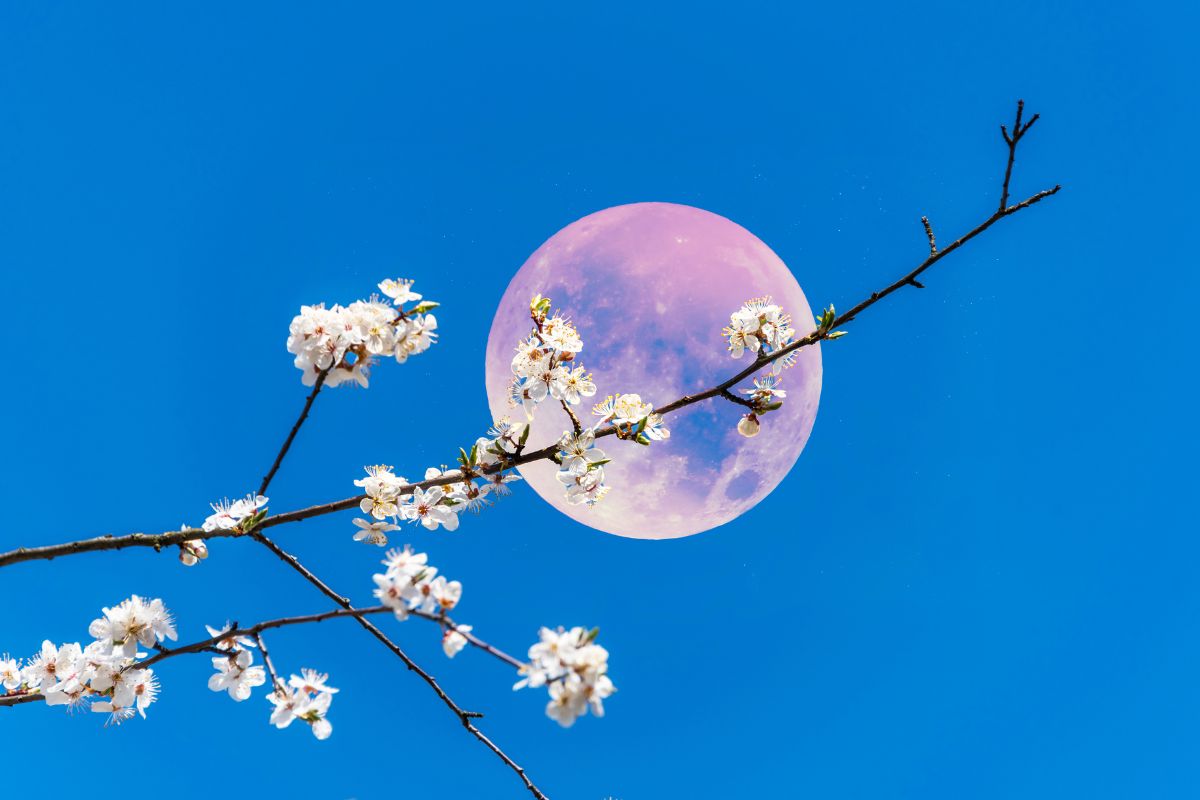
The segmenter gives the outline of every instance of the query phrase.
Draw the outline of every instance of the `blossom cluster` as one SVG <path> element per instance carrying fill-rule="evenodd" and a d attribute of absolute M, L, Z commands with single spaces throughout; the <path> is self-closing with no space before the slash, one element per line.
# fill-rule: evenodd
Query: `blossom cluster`
<path fill-rule="evenodd" d="M 266 507 L 268 497 L 249 493 L 246 497 L 232 501 L 226 498 L 210 504 L 213 513 L 206 518 L 200 530 L 206 533 L 212 533 L 220 531 L 232 531 L 248 533 L 266 516 Z M 179 559 L 186 566 L 194 566 L 209 556 L 208 545 L 202 537 L 185 541 L 179 544 Z M 196 530 L 184 525 L 182 531 Z"/>
<path fill-rule="evenodd" d="M 253 664 L 253 656 L 251 649 L 257 647 L 252 637 L 231 633 L 233 626 L 227 622 L 221 629 L 205 625 L 210 637 L 218 640 L 215 648 L 225 652 L 221 655 L 214 656 L 211 660 L 215 673 L 209 677 L 208 688 L 215 692 L 225 691 L 235 702 L 242 702 L 251 696 L 252 689 L 266 683 L 266 675 L 263 666 Z"/>
<path fill-rule="evenodd" d="M 559 442 L 556 457 L 560 467 L 555 476 L 566 489 L 567 503 L 574 505 L 584 504 L 593 505 L 604 497 L 609 490 L 604 481 L 604 465 L 610 462 L 603 451 L 595 446 L 594 429 L 588 428 L 576 434 L 565 432 Z"/>
<path fill-rule="evenodd" d="M 328 738 L 332 731 L 332 726 L 327 717 L 332 695 L 339 690 L 326 685 L 327 675 L 305 668 L 300 675 L 291 675 L 287 683 L 276 682 L 267 699 L 274 707 L 269 719 L 270 723 L 281 730 L 298 718 L 309 725 L 315 737 L 322 740 Z M 228 621 L 222 628 L 206 626 L 211 638 L 216 640 L 215 648 L 223 653 L 212 658 L 212 664 L 216 672 L 209 678 L 208 687 L 214 692 L 226 691 L 235 702 L 241 702 L 251 697 L 252 689 L 267 683 L 267 676 L 264 667 L 253 663 L 252 649 L 256 648 L 255 638 L 235 631 Z"/>
<path fill-rule="evenodd" d="M 324 385 L 335 386 L 352 381 L 363 387 L 368 387 L 370 367 L 380 358 L 394 357 L 398 363 L 404 363 L 410 356 L 424 352 L 437 340 L 437 319 L 430 311 L 439 305 L 435 302 L 423 299 L 421 295 L 412 291 L 412 280 L 388 279 L 377 284 L 387 299 L 377 295 L 343 306 L 337 305 L 327 308 L 322 304 L 303 307 L 290 326 L 286 349 L 295 356 L 294 365 L 301 370 L 304 385 L 313 386 L 321 374 L 325 374 Z"/>
<path fill-rule="evenodd" d="M 243 498 L 232 502 L 225 498 L 210 505 L 214 513 L 207 517 L 202 526 L 203 531 L 210 532 L 221 530 L 248 530 L 260 520 L 268 500 L 266 496 L 250 494 Z"/>
<path fill-rule="evenodd" d="M 791 317 L 772 301 L 770 295 L 747 300 L 740 309 L 731 314 L 730 324 L 721 331 L 727 342 L 732 358 L 741 358 L 747 350 L 761 358 L 781 350 L 791 343 L 795 335 Z M 786 357 L 776 362 L 777 368 L 792 365 L 796 359 Z"/>
<path fill-rule="evenodd" d="M 267 698 L 274 706 L 269 722 L 279 729 L 288 727 L 293 721 L 298 719 L 308 724 L 314 736 L 319 740 L 327 739 L 332 731 L 332 726 L 327 717 L 333 695 L 339 691 L 326 683 L 329 675 L 305 668 L 301 675 L 291 674 L 286 685 L 280 683 Z"/>
<path fill-rule="evenodd" d="M 617 691 L 607 673 L 608 651 L 594 642 L 599 629 L 586 630 L 578 626 L 566 631 L 561 627 L 556 630 L 542 628 L 539 633 L 540 640 L 528 650 L 529 661 L 520 671 L 524 677 L 514 685 L 514 689 L 547 686 L 550 699 L 546 708 L 546 714 L 564 727 L 569 727 L 590 709 L 595 716 L 602 717 L 604 713 L 603 701 Z"/>
<path fill-rule="evenodd" d="M 751 412 L 743 416 L 737 426 L 738 433 L 748 438 L 755 436 L 759 433 L 761 425 L 760 420 L 761 416 L 771 411 L 777 410 L 781 407 L 787 392 L 779 388 L 783 378 L 777 374 L 769 373 L 755 378 L 753 388 L 741 390 L 748 398 L 752 408 Z"/>
<path fill-rule="evenodd" d="M 509 403 L 521 407 L 530 421 L 537 406 L 549 396 L 570 406 L 579 404 L 583 397 L 592 397 L 596 392 L 596 386 L 588 371 L 574 359 L 583 348 L 582 339 L 572 322 L 558 312 L 551 313 L 551 299 L 536 295 L 530 303 L 530 313 L 534 326 L 530 334 L 518 344 L 511 365 L 513 376 L 509 389 Z"/>
<path fill-rule="evenodd" d="M 427 553 L 414 553 L 407 544 L 402 550 L 395 549 L 388 551 L 382 563 L 385 567 L 384 573 L 372 575 L 376 585 L 374 596 L 384 605 L 392 609 L 398 620 L 405 620 L 414 609 L 426 614 L 445 615 L 457 605 L 462 596 L 462 584 L 457 581 L 448 581 L 444 576 L 438 575 L 438 569 L 428 564 Z"/>
<path fill-rule="evenodd" d="M 605 400 L 593 406 L 593 414 L 601 418 L 598 424 L 611 421 L 618 438 L 634 440 L 643 445 L 648 445 L 653 441 L 664 441 L 670 437 L 670 432 L 664 425 L 662 416 L 654 412 L 651 404 L 643 402 L 639 394 L 618 394 L 608 396 Z"/>
<path fill-rule="evenodd" d="M 746 351 L 754 352 L 760 360 L 771 356 L 793 344 L 796 333 L 790 316 L 767 295 L 746 301 L 740 309 L 731 314 L 730 324 L 721 331 L 727 342 L 732 358 L 741 358 Z M 738 421 L 737 430 L 743 437 L 754 437 L 760 432 L 762 415 L 780 408 L 786 392 L 778 388 L 781 381 L 780 373 L 782 369 L 793 366 L 797 362 L 799 354 L 796 349 L 772 361 L 771 371 L 755 379 L 753 389 L 742 389 L 742 393 L 747 395 L 751 410 Z M 817 322 L 819 331 L 825 332 L 833 320 L 833 307 L 829 308 Z"/>
<path fill-rule="evenodd" d="M 396 475 L 389 465 L 366 466 L 367 477 L 354 481 L 366 494 L 360 502 L 360 510 L 371 516 L 373 520 L 357 519 L 353 522 L 359 529 L 354 535 L 354 540 L 382 546 L 388 543 L 387 533 L 399 529 L 398 521 L 418 522 L 428 530 L 443 528 L 449 532 L 457 529 L 461 511 L 477 513 L 494 499 L 510 492 L 507 484 L 520 479 L 507 464 L 524 446 L 529 433 L 528 425 L 503 419 L 490 428 L 488 436 L 478 438 L 469 452 L 460 448 L 457 468 L 431 467 L 425 471 L 424 481 L 445 480 L 444 484 L 423 487 L 410 485 L 406 478 Z"/>
<path fill-rule="evenodd" d="M 171 616 L 160 599 L 147 600 L 135 595 L 114 607 L 103 609 L 103 615 L 90 624 L 89 631 L 94 640 L 84 647 L 75 642 L 55 646 L 50 640 L 44 641 L 39 651 L 24 661 L 6 656 L 0 659 L 0 682 L 7 696 L 40 694 L 48 705 L 65 705 L 71 708 L 89 707 L 92 711 L 110 714 L 110 722 L 119 723 L 138 713 L 144 718 L 146 709 L 157 699 L 159 685 L 153 669 L 138 667 L 138 661 L 147 655 L 139 649 L 155 647 L 165 639 L 175 640 L 177 636 Z"/>

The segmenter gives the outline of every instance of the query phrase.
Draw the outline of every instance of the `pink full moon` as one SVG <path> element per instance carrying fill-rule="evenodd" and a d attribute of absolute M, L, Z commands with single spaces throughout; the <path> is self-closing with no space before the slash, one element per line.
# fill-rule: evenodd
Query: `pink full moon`
<path fill-rule="evenodd" d="M 585 346 L 576 359 L 592 373 L 598 393 L 574 407 L 584 425 L 594 424 L 591 406 L 609 394 L 636 393 L 656 407 L 724 381 L 752 363 L 750 354 L 734 360 L 720 331 L 745 300 L 768 294 L 790 315 L 798 337 L 814 330 L 813 314 L 797 280 L 779 257 L 753 234 L 728 219 L 697 208 L 669 203 L 638 203 L 601 210 L 566 226 L 538 248 L 512 279 L 495 314 L 487 345 L 486 380 L 490 409 L 495 418 L 525 419 L 522 409 L 509 407 L 506 393 L 515 345 L 530 332 L 529 298 L 540 292 L 576 324 Z M 793 466 L 808 440 L 817 412 L 822 376 L 820 348 L 802 348 L 797 364 L 781 373 L 787 396 L 782 409 L 763 416 L 759 436 L 744 438 L 735 428 L 746 409 L 716 397 L 666 415 L 670 438 L 647 447 L 610 437 L 597 442 L 613 462 L 605 466 L 609 494 L 593 507 L 568 505 L 553 462 L 543 461 L 520 466 L 520 473 L 543 499 L 576 521 L 605 532 L 642 539 L 678 538 L 710 530 L 747 512 L 773 490 Z M 550 399 L 538 406 L 527 446 L 532 450 L 554 442 L 571 426 L 561 407 Z"/>

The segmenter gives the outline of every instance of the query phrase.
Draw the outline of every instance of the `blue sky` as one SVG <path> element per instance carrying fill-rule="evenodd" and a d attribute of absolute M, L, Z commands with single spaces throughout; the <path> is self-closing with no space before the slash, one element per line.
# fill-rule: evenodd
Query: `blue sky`
<path fill-rule="evenodd" d="M 655 199 L 699 205 L 746 225 L 787 261 L 813 303 L 846 306 L 908 269 L 923 253 L 922 213 L 947 241 L 993 210 L 1004 156 L 998 129 L 1019 96 L 1044 117 L 1023 146 L 1013 188 L 1018 197 L 1061 181 L 1062 195 L 1007 222 L 938 267 L 926 284 L 874 309 L 825 352 L 825 389 L 811 443 L 778 491 L 740 520 L 702 536 L 666 542 L 619 540 L 571 523 L 526 490 L 450 535 L 409 535 L 467 589 L 459 616 L 500 645 L 520 651 L 543 624 L 600 624 L 618 687 L 607 716 L 564 731 L 542 715 L 542 695 L 510 692 L 511 674 L 482 656 L 445 661 L 430 630 L 416 622 L 388 626 L 554 798 L 767 797 L 880 798 L 1180 797 L 1200 793 L 1200 601 L 1193 576 L 1200 547 L 1182 499 L 1194 490 L 1194 261 L 1196 12 L 1177 3 L 1111 12 L 1093 3 L 932 4 L 833 7 L 510 4 L 414 10 L 388 4 L 127 5 L 7 4 L 0 12 L 0 249 L 11 359 L 0 402 L 5 431 L 0 547 L 200 523 L 208 501 L 256 485 L 305 396 L 284 345 L 288 321 L 302 303 L 356 299 L 385 275 L 408 274 L 444 303 L 439 347 L 404 368 L 381 368 L 371 389 L 324 395 L 270 492 L 275 510 L 346 496 L 362 464 L 385 459 L 411 472 L 446 459 L 487 425 L 482 363 L 488 323 L 510 275 L 544 239 L 579 216 L 620 203 Z M 184 799 L 222 791 L 321 798 L 525 796 L 520 786 L 397 662 L 350 623 L 276 634 L 271 647 L 281 667 L 320 666 L 340 685 L 331 740 L 267 728 L 262 697 L 237 705 L 206 690 L 204 659 L 167 661 L 152 718 L 115 729 L 33 705 L 0 714 L 10 760 L 3 788 L 14 796 L 65 779 L 95 798 L 125 797 L 135 783 Z M 169 553 L 100 554 L 0 571 L 0 650 L 31 653 L 42 639 L 81 640 L 97 610 L 134 592 L 166 599 L 189 639 L 210 623 L 327 609 L 325 600 L 252 542 L 220 542 L 202 568 L 183 570 Z M 278 530 L 280 540 L 360 602 L 368 600 L 377 551 L 352 544 L 348 514 Z"/>

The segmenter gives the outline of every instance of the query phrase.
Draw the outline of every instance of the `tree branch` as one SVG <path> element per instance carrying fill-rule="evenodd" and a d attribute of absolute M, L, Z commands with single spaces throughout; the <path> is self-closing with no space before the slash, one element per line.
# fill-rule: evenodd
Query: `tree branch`
<path fill-rule="evenodd" d="M 164 660 L 182 655 L 210 652 L 226 653 L 216 648 L 219 643 L 232 637 L 243 636 L 255 638 L 263 654 L 263 658 L 273 679 L 278 682 L 277 674 L 266 649 L 261 634 L 265 631 L 284 627 L 320 623 L 327 620 L 393 613 L 394 609 L 384 605 L 362 608 L 342 608 L 315 614 L 299 615 L 268 620 L 246 627 L 240 627 L 235 624 L 231 629 L 213 637 L 172 648 L 157 646 L 155 655 L 134 664 L 139 668 L 151 667 Z M 414 609 L 409 612 L 411 616 L 454 629 L 466 638 L 470 644 L 514 668 L 520 669 L 526 665 L 520 660 L 466 631 L 461 630 L 457 624 L 448 617 Z M 13 706 L 44 699 L 40 692 L 25 692 L 18 694 L 0 695 L 0 707 Z"/>
<path fill-rule="evenodd" d="M 263 661 L 267 671 L 271 679 L 271 684 L 273 692 L 280 690 L 284 685 L 280 680 L 276 671 L 268 650 L 265 641 L 260 632 L 254 635 L 255 640 L 262 655 Z"/>
<path fill-rule="evenodd" d="M 828 334 L 852 321 L 862 312 L 905 286 L 921 287 L 918 277 L 935 264 L 990 228 L 999 221 L 1058 193 L 1062 186 L 1041 191 L 1014 205 L 1008 205 L 1007 189 L 1017 144 L 1037 118 L 1032 119 L 1015 128 L 1012 137 L 1002 125 L 1003 134 L 1010 150 L 1001 207 L 980 223 L 943 249 L 935 250 L 931 241 L 931 252 L 917 267 L 891 284 L 875 292 L 836 318 L 832 326 L 824 332 L 817 330 L 764 358 L 759 358 L 725 381 L 699 393 L 684 396 L 655 409 L 657 413 L 664 415 L 717 396 L 733 395 L 729 390 L 768 364 L 797 350 L 828 338 Z M 43 560 L 84 552 L 115 550 L 131 547 L 152 547 L 156 550 L 191 539 L 205 539 L 246 535 L 237 531 L 203 531 L 190 529 L 156 534 L 137 533 L 124 536 L 105 536 L 53 545 L 18 549 L 0 554 L 0 567 L 31 560 Z M 356 496 L 267 517 L 256 527 L 258 531 L 356 507 L 361 498 Z M 538 450 L 526 452 L 480 471 L 483 475 L 551 457 L 557 448 L 553 445 Z M 408 485 L 401 490 L 403 494 L 461 480 L 454 476 L 442 476 Z M 616 430 L 610 425 L 596 431 L 596 438 L 612 435 Z M 1024 105 L 1019 103 L 1018 120 Z"/>
<path fill-rule="evenodd" d="M 306 420 L 316 398 L 322 388 L 333 365 L 320 372 L 298 418 L 289 433 L 279 451 L 271 467 L 264 477 L 257 492 L 258 495 L 265 495 L 266 491 L 288 452 L 300 428 Z"/>

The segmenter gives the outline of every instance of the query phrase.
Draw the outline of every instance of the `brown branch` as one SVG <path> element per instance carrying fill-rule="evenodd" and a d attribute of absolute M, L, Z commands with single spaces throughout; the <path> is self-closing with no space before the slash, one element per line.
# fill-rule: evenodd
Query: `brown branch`
<path fill-rule="evenodd" d="M 498 746 L 479 730 L 472 720 L 482 716 L 482 714 L 465 710 L 454 701 L 442 688 L 435 678 L 418 665 L 396 644 L 391 640 L 375 625 L 361 616 L 354 616 L 357 622 L 400 659 L 409 670 L 416 673 L 434 692 L 438 697 L 458 718 L 464 728 L 489 749 L 520 777 L 525 786 L 537 800 L 549 800 L 546 796 L 531 780 L 524 770 Z M 353 610 L 350 600 L 338 593 L 299 562 L 295 556 L 286 552 L 259 530 L 255 530 L 251 536 L 301 575 L 320 591 L 346 610 Z"/>
<path fill-rule="evenodd" d="M 790 353 L 828 338 L 830 333 L 855 319 L 857 315 L 904 286 L 924 287 L 917 278 L 928 269 L 998 222 L 1059 192 L 1061 185 L 1034 194 L 1016 205 L 1003 205 L 982 222 L 943 249 L 934 251 L 931 243 L 931 253 L 917 267 L 895 282 L 876 292 L 836 318 L 832 326 L 824 331 L 816 331 L 767 356 L 757 358 L 748 366 L 724 382 L 698 393 L 684 396 L 655 409 L 657 413 L 664 415 L 714 397 L 732 394 L 729 390 L 770 363 Z M 245 535 L 237 531 L 205 532 L 194 530 L 170 531 L 159 534 L 136 533 L 124 536 L 107 536 L 33 548 L 21 548 L 0 554 L 0 567 L 24 561 L 49 559 L 84 552 L 124 549 L 128 547 L 148 546 L 157 549 L 194 538 L 203 539 Z M 303 520 L 356 507 L 362 497 L 356 496 L 267 517 L 255 529 L 260 531 L 274 526 Z M 538 450 L 526 452 L 479 471 L 483 475 L 551 457 L 558 449 L 553 445 Z M 1037 119 L 1036 115 L 1029 121 L 1024 123 L 1012 137 L 1002 125 L 1005 140 L 1010 145 L 1010 160 L 1006 171 L 1004 203 L 1007 204 L 1007 187 L 1017 142 Z M 401 494 L 458 481 L 460 476 L 443 476 L 407 485 L 401 490 Z M 615 433 L 615 428 L 610 425 L 596 431 L 597 439 Z"/>
<path fill-rule="evenodd" d="M 717 395 L 733 403 L 747 407 L 753 410 L 755 408 L 755 404 L 749 399 L 740 397 L 726 389 L 720 391 Z M 659 410 L 658 413 L 666 413 L 665 411 Z"/>
<path fill-rule="evenodd" d="M 279 678 L 262 635 L 260 632 L 254 634 L 255 640 L 262 655 L 263 661 L 267 671 L 271 679 L 271 684 L 274 691 L 278 692 L 284 685 Z"/>
<path fill-rule="evenodd" d="M 564 399 L 560 399 L 560 403 L 563 409 L 570 418 L 575 435 L 578 436 L 582 431 L 582 424 L 568 403 Z"/>
<path fill-rule="evenodd" d="M 258 495 L 265 495 L 266 491 L 288 452 L 299 430 L 307 418 L 317 395 L 319 394 L 333 365 L 320 372 L 298 418 L 294 424 L 278 453 L 271 467 L 264 477 L 257 492 Z"/>
<path fill-rule="evenodd" d="M 370 615 L 394 613 L 394 609 L 384 605 L 362 608 L 342 608 L 315 614 L 299 615 L 268 620 L 246 627 L 234 626 L 216 636 L 173 648 L 157 646 L 155 655 L 134 664 L 139 668 L 150 667 L 166 659 L 182 655 L 206 652 L 227 653 L 217 648 L 218 644 L 232 637 L 242 636 L 255 638 L 263 655 L 263 659 L 274 680 L 278 682 L 277 675 L 261 636 L 264 631 L 291 626 L 320 623 L 327 620 L 345 618 L 356 618 Z M 469 632 L 463 631 L 448 617 L 411 609 L 410 615 L 457 630 L 475 647 L 518 669 L 526 665 L 522 662 Z M 0 695 L 0 707 L 18 705 L 43 699 L 41 692 L 24 692 L 18 694 Z"/>
<path fill-rule="evenodd" d="M 1023 100 L 1018 100 L 1015 120 L 1011 136 L 1005 126 L 1001 125 L 1002 136 L 1008 147 L 1008 155 L 998 210 L 1001 214 L 1006 211 L 1009 197 L 1009 186 L 1015 160 L 1016 150 L 1020 140 L 1038 119 L 1040 115 L 1036 114 L 1022 127 L 1022 119 L 1024 105 Z"/>
<path fill-rule="evenodd" d="M 930 222 L 927 216 L 922 216 L 921 220 L 928 240 L 931 256 L 937 253 L 936 239 Z M 923 289 L 923 286 L 918 287 Z"/>
<path fill-rule="evenodd" d="M 23 692 L 25 693 L 0 696 L 0 707 L 10 707 L 38 701 L 44 699 L 43 695 L 39 692 Z"/>
<path fill-rule="evenodd" d="M 480 639 L 470 632 L 462 629 L 459 625 L 447 616 L 430 613 L 417 610 L 410 610 L 410 614 L 439 624 L 456 632 L 465 638 L 469 644 L 486 652 L 519 670 L 528 666 L 523 662 Z"/>

